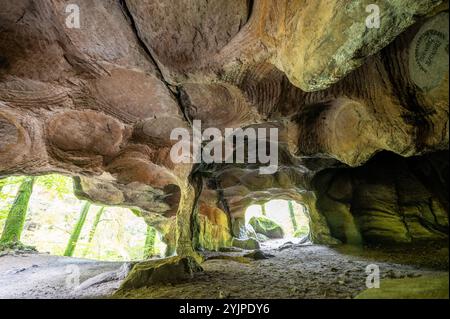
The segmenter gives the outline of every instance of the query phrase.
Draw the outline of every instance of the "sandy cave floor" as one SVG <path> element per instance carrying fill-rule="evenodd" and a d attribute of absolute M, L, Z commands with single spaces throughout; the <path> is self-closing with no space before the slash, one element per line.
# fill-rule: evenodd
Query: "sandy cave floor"
<path fill-rule="evenodd" d="M 403 280 L 421 279 L 425 283 L 429 282 L 428 278 L 439 278 L 439 289 L 448 291 L 448 248 L 437 245 L 427 245 L 426 247 L 381 249 L 377 248 L 363 249 L 347 246 L 339 246 L 331 247 L 315 245 L 303 245 L 293 244 L 281 249 L 275 249 L 273 245 L 263 245 L 262 250 L 274 256 L 268 259 L 243 262 L 233 260 L 211 259 L 203 263 L 204 272 L 197 273 L 191 281 L 183 283 L 166 285 L 156 285 L 115 295 L 116 298 L 353 298 L 366 289 L 366 266 L 373 263 L 379 266 L 382 280 L 393 279 L 394 283 Z M 122 262 L 104 262 L 37 254 L 22 254 L 17 253 L 0 256 L 0 298 L 110 298 L 120 285 L 124 266 Z M 232 258 L 244 254 L 239 252 L 205 253 L 207 257 L 227 256 Z M 79 270 L 81 287 L 74 289 L 73 276 Z M 91 277 L 102 278 L 91 285 L 82 284 Z"/>

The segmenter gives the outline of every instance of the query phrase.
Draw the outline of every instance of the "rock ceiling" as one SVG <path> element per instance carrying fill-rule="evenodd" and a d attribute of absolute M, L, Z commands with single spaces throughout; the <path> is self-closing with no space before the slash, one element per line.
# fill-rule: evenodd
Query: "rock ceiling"
<path fill-rule="evenodd" d="M 95 201 L 116 205 L 138 206 L 146 212 L 167 216 L 190 216 L 199 188 L 189 175 L 198 169 L 213 177 L 204 185 L 201 199 L 204 205 L 217 206 L 217 200 L 234 214 L 239 214 L 248 203 L 273 197 L 303 198 L 302 191 L 311 190 L 311 180 L 317 171 L 336 166 L 359 167 L 382 150 L 408 157 L 448 149 L 448 2 L 439 0 L 409 1 L 377 1 L 381 17 L 380 28 L 366 28 L 366 6 L 375 1 L 237 0 L 182 0 L 166 1 L 144 0 L 76 0 L 80 13 L 80 28 L 70 28 L 66 25 L 68 1 L 0 0 L 0 175 L 57 172 L 77 176 L 78 193 Z M 172 129 L 180 127 L 189 128 L 195 118 L 208 127 L 278 127 L 280 131 L 280 169 L 274 175 L 258 176 L 254 167 L 226 165 L 211 168 L 172 163 L 169 154 L 174 141 L 169 140 Z"/>

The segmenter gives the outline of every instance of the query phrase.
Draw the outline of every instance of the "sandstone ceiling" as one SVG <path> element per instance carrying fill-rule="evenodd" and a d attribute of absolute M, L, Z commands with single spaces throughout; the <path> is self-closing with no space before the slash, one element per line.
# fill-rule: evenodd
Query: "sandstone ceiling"
<path fill-rule="evenodd" d="M 413 1 L 338 0 L 334 1 L 278 0 L 186 0 L 166 1 L 144 0 L 77 0 L 80 10 L 81 25 L 80 29 L 67 27 L 65 7 L 74 1 L 0 0 L 0 175 L 58 172 L 76 177 L 78 195 L 103 203 L 132 206 L 166 217 L 190 215 L 200 188 L 190 176 L 193 171 L 201 171 L 206 181 L 201 199 L 202 205 L 218 206 L 238 216 L 249 203 L 267 200 L 272 197 L 304 199 L 316 172 L 331 167 L 358 167 L 383 150 L 407 157 L 448 149 L 448 1 L 435 0 Z M 172 163 L 169 154 L 174 141 L 169 140 L 172 129 L 180 127 L 190 128 L 194 119 L 202 121 L 206 127 L 278 127 L 280 131 L 280 170 L 271 176 L 258 176 L 256 165 L 206 167 Z M 437 30 L 444 44 L 424 63 L 423 47 L 430 30 Z M 380 28 L 368 29 L 365 23 L 367 17 L 366 6 L 373 2 L 380 6 L 381 20 Z M 148 214 L 147 219 L 160 218 Z"/>

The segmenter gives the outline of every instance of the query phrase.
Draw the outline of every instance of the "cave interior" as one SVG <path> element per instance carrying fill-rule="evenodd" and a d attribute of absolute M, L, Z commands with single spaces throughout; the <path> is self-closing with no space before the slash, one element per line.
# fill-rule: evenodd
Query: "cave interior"
<path fill-rule="evenodd" d="M 82 268 L 82 282 L 74 290 L 65 287 L 64 262 L 56 256 L 16 252 L 0 255 L 0 296 L 15 297 L 222 298 L 281 298 L 448 297 L 449 128 L 448 65 L 448 0 L 393 1 L 183 0 L 164 1 L 142 0 L 68 1 L 0 0 L 0 176 L 38 176 L 55 173 L 73 178 L 73 191 L 78 198 L 94 204 L 136 209 L 148 225 L 156 229 L 166 247 L 164 255 L 130 263 L 73 260 Z M 194 121 L 223 135 L 226 129 L 278 130 L 276 138 L 265 142 L 266 149 L 277 152 L 276 170 L 267 175 L 260 172 L 268 163 L 251 157 L 249 149 L 260 140 L 250 135 L 241 144 L 235 139 L 232 144 L 232 156 L 243 150 L 243 160 L 217 162 L 195 161 L 174 162 L 171 150 L 177 145 L 170 133 L 179 128 L 195 136 Z M 246 220 L 248 207 L 268 207 L 273 199 L 296 208 L 304 226 L 294 225 L 287 238 L 276 221 L 277 207 Z M 382 289 L 366 287 L 367 270 L 371 264 L 380 269 Z M 372 13 L 365 8 L 375 2 L 382 22 L 371 26 Z M 39 276 L 31 280 L 32 264 L 38 264 Z M 61 272 L 52 275 L 49 268 L 58 264 Z M 15 275 L 13 279 L 8 269 L 26 269 Z M 27 279 L 39 288 L 30 291 Z M 198 148 L 206 150 L 205 140 Z M 54 285 L 53 292 L 44 287 Z"/>

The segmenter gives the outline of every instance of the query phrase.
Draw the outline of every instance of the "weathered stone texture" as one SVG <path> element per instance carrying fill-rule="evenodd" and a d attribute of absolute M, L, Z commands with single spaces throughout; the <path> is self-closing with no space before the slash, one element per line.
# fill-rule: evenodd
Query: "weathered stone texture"
<path fill-rule="evenodd" d="M 449 167 L 427 154 L 448 149 L 449 137 L 448 108 L 448 1 L 436 0 L 411 1 L 401 0 L 314 1 L 262 0 L 255 1 L 189 0 L 166 1 L 144 0 L 79 0 L 81 29 L 66 27 L 68 0 L 0 0 L 0 175 L 61 173 L 76 177 L 77 194 L 92 201 L 141 209 L 144 219 L 162 232 L 168 247 L 168 254 L 195 255 L 194 244 L 213 249 L 233 244 L 241 223 L 246 207 L 275 198 L 303 201 L 308 207 L 311 221 L 311 237 L 315 242 L 412 241 L 445 237 L 448 223 L 448 197 L 439 190 Z M 193 120 L 202 120 L 204 128 L 279 128 L 279 170 L 273 175 L 259 175 L 260 163 L 245 163 L 232 165 L 176 164 L 170 158 L 173 128 L 191 128 Z M 423 156 L 425 165 L 406 168 L 398 158 L 388 165 L 373 156 L 384 150 L 404 157 Z M 380 28 L 366 28 L 369 4 L 379 5 L 381 18 Z M 322 187 L 313 188 L 310 181 L 315 177 Z M 327 168 L 337 171 L 317 174 Z"/>

